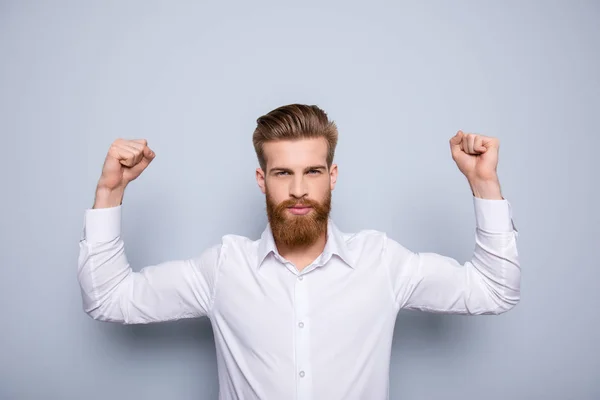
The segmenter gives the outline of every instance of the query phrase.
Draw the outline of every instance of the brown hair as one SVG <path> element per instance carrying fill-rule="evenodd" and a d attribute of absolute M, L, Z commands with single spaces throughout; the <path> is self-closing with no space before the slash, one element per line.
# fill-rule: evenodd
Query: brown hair
<path fill-rule="evenodd" d="M 297 140 L 307 138 L 313 138 L 324 137 L 328 143 L 327 166 L 331 167 L 333 160 L 338 138 L 338 133 L 336 125 L 333 121 L 329 121 L 326 113 L 316 105 L 290 104 L 275 109 L 257 119 L 257 126 L 253 134 L 253 143 L 258 159 L 261 168 L 266 172 L 266 161 L 263 149 L 263 144 L 270 141 L 285 140 Z"/>

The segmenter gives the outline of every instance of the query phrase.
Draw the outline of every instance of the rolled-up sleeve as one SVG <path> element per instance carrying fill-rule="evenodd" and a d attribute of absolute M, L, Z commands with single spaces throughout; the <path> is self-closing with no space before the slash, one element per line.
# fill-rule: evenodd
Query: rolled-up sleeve
<path fill-rule="evenodd" d="M 389 269 L 393 294 L 398 309 L 412 309 L 438 313 L 465 314 L 500 314 L 513 308 L 520 301 L 520 288 L 521 272 L 517 248 L 518 231 L 513 220 L 511 206 L 507 199 L 499 200 L 483 199 L 473 196 L 476 223 L 475 232 L 475 247 L 471 260 L 463 264 L 451 257 L 429 252 L 413 252 L 392 239 L 386 236 L 384 246 L 384 261 Z"/>
<path fill-rule="evenodd" d="M 85 210 L 84 225 L 79 245 L 78 275 L 84 311 L 94 319 L 127 324 L 139 324 L 205 316 L 210 313 L 221 249 L 221 245 L 215 245 L 205 250 L 194 258 L 168 261 L 142 267 L 139 272 L 134 272 L 128 262 L 121 233 L 121 219 L 122 205 L 115 207 Z"/>

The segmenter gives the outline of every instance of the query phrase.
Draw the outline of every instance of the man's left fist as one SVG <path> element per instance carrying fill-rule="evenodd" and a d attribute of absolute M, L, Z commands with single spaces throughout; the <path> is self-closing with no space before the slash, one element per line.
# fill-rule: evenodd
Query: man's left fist
<path fill-rule="evenodd" d="M 490 181 L 497 180 L 497 174 L 496 170 L 498 162 L 499 142 L 497 138 L 463 132 L 460 129 L 455 136 L 450 139 L 450 146 L 453 160 L 455 161 L 459 169 L 467 178 L 470 182 L 481 181 Z"/>

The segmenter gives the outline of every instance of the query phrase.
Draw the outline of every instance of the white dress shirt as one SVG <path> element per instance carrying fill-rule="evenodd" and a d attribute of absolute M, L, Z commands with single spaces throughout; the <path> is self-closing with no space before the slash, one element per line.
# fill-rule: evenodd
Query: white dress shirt
<path fill-rule="evenodd" d="M 508 200 L 490 200 L 473 197 L 476 224 L 474 254 L 464 265 L 452 258 L 435 253 L 412 252 L 380 231 L 364 230 L 354 233 L 342 233 L 329 218 L 326 245 L 321 255 L 301 271 L 278 253 L 269 224 L 258 241 L 237 235 L 225 235 L 220 242 L 191 259 L 169 261 L 145 267 L 134 273 L 128 262 L 121 234 L 121 206 L 86 210 L 80 248 L 78 275 L 85 312 L 94 319 L 129 324 L 140 324 L 206 316 L 210 319 L 216 344 L 219 387 L 219 399 L 318 400 L 387 399 L 389 391 L 389 366 L 394 325 L 399 309 L 409 309 L 458 314 L 500 314 L 514 307 L 520 299 L 520 269 L 516 241 L 518 235 Z"/>

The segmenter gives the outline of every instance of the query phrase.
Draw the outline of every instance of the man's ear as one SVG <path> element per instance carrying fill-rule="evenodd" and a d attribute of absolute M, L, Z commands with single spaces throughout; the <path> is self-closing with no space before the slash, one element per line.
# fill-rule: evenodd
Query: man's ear
<path fill-rule="evenodd" d="M 262 168 L 257 168 L 256 171 L 256 177 L 257 183 L 263 194 L 266 194 L 265 183 L 265 174 Z"/>
<path fill-rule="evenodd" d="M 338 168 L 337 164 L 332 164 L 332 165 L 329 172 L 330 176 L 330 190 L 334 190 L 337 181 L 338 173 Z"/>

